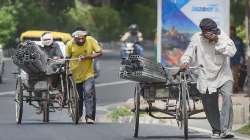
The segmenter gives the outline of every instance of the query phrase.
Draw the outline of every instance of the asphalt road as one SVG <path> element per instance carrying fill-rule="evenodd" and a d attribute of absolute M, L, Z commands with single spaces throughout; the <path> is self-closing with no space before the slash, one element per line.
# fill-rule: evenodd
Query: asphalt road
<path fill-rule="evenodd" d="M 130 140 L 134 139 L 132 136 L 133 129 L 132 124 L 126 123 L 122 124 L 110 123 L 106 123 L 102 121 L 97 121 L 95 125 L 87 125 L 85 124 L 73 125 L 69 116 L 66 110 L 51 113 L 49 124 L 44 124 L 41 122 L 42 116 L 35 114 L 34 108 L 25 104 L 24 111 L 23 121 L 22 125 L 17 125 L 15 122 L 15 105 L 14 98 L 8 93 L 13 93 L 15 85 L 15 77 L 12 73 L 16 71 L 16 68 L 11 61 L 7 61 L 6 66 L 5 74 L 3 78 L 3 82 L 0 86 L 0 140 L 72 140 L 76 139 L 95 140 Z M 97 116 L 101 116 L 107 111 L 105 106 L 123 102 L 132 97 L 133 95 L 133 83 L 119 79 L 119 52 L 115 51 L 108 52 L 104 54 L 100 60 L 101 62 L 101 76 L 96 80 L 97 98 Z M 161 139 L 183 139 L 183 132 L 178 128 L 172 126 L 156 125 L 150 125 L 142 124 L 141 127 L 138 139 L 156 140 Z M 209 139 L 209 134 L 196 131 L 190 129 L 190 139 L 204 140 Z M 152 56 L 152 51 L 147 51 L 146 54 L 148 57 Z"/>

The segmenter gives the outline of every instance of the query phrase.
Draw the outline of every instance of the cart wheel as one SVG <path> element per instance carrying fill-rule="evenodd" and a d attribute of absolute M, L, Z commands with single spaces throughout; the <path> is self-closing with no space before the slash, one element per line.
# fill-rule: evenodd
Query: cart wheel
<path fill-rule="evenodd" d="M 21 78 L 19 77 L 16 82 L 16 91 L 15 95 L 16 107 L 16 122 L 17 124 L 21 124 L 23 111 L 23 87 Z"/>
<path fill-rule="evenodd" d="M 42 102 L 43 106 L 42 104 L 43 112 L 43 122 L 47 122 L 45 123 L 49 122 L 49 93 L 48 92 L 44 92 L 42 93 L 43 95 L 42 94 L 43 98 L 42 97 L 43 100 Z"/>
<path fill-rule="evenodd" d="M 32 99 L 31 101 L 32 93 L 33 92 L 29 91 L 29 97 L 27 98 L 28 100 L 29 105 L 32 105 Z"/>
<path fill-rule="evenodd" d="M 134 114 L 134 137 L 138 137 L 139 125 L 140 106 L 140 96 L 139 87 L 137 86 L 135 87 L 134 96 L 134 109 L 135 107 Z"/>
<path fill-rule="evenodd" d="M 72 78 L 73 77 L 69 77 L 68 81 L 69 97 L 69 106 L 72 119 L 72 121 L 76 124 L 78 124 L 79 118 L 80 118 L 79 113 L 79 98 L 75 83 Z"/>
<path fill-rule="evenodd" d="M 181 121 L 184 132 L 184 135 L 185 139 L 188 139 L 188 118 L 187 103 L 187 95 L 186 88 L 188 88 L 183 85 L 185 84 L 182 84 L 182 92 L 181 105 L 181 109 L 182 121 Z"/>

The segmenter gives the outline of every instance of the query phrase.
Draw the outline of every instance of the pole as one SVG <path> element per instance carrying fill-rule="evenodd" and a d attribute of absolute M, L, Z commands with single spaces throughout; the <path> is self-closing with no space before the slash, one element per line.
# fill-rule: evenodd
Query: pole
<path fill-rule="evenodd" d="M 156 52 L 157 58 L 157 62 L 160 63 L 161 63 L 161 54 L 162 56 L 161 52 L 162 40 L 161 41 L 162 29 L 162 0 L 157 0 L 157 38 L 156 36 L 157 42 L 157 54 Z"/>

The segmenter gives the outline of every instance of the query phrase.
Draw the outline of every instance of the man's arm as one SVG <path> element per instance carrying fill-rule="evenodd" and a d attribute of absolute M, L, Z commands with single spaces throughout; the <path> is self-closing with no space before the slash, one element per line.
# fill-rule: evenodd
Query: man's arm
<path fill-rule="evenodd" d="M 189 64 L 193 62 L 195 57 L 196 57 L 196 51 L 197 47 L 194 39 L 192 39 L 185 52 L 181 58 L 181 64 Z"/>
<path fill-rule="evenodd" d="M 141 32 L 139 32 L 138 35 L 138 41 L 141 42 L 143 41 L 143 36 Z"/>
<path fill-rule="evenodd" d="M 127 31 L 122 37 L 120 41 L 124 42 L 125 41 L 127 40 L 130 35 L 129 31 L 128 33 Z"/>
<path fill-rule="evenodd" d="M 220 38 L 219 36 L 219 43 L 220 41 L 219 46 L 218 44 L 215 48 L 216 51 L 225 56 L 229 57 L 233 57 L 235 55 L 236 51 L 237 51 L 234 43 L 228 36 L 223 33 L 221 36 Z"/>
<path fill-rule="evenodd" d="M 190 42 L 190 43 L 187 48 L 185 52 L 182 56 L 180 62 L 181 60 L 181 63 L 180 68 L 183 69 L 187 69 L 190 64 L 194 61 L 195 61 L 197 51 L 197 47 L 196 43 L 195 36 L 193 36 Z"/>
<path fill-rule="evenodd" d="M 90 39 L 93 49 L 93 53 L 90 55 L 85 56 L 85 58 L 92 59 L 99 57 L 102 55 L 102 49 L 98 42 L 93 38 Z"/>
<path fill-rule="evenodd" d="M 85 56 L 87 57 L 85 58 L 92 59 L 102 56 L 100 55 L 102 55 L 102 51 L 98 52 L 94 52 L 93 54 Z"/>

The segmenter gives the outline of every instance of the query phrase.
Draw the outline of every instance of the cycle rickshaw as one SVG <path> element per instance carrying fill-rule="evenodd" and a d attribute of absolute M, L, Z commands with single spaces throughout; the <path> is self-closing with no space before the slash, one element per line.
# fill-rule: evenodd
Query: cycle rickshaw
<path fill-rule="evenodd" d="M 77 90 L 71 74 L 69 68 L 69 61 L 75 61 L 75 59 L 59 59 L 54 62 L 56 63 L 51 63 L 51 68 L 53 72 L 49 73 L 40 72 L 39 70 L 36 74 L 30 73 L 25 73 L 33 68 L 40 66 L 41 70 L 45 65 L 41 65 L 40 61 L 33 59 L 36 57 L 43 58 L 35 52 L 30 51 L 30 55 L 26 55 L 25 53 L 29 52 L 24 45 L 23 48 L 18 48 L 15 53 L 13 57 L 13 61 L 19 68 L 17 74 L 15 99 L 16 105 L 16 122 L 21 125 L 23 113 L 25 113 L 23 108 L 25 102 L 32 106 L 36 108 L 41 107 L 43 114 L 43 122 L 49 122 L 49 116 L 50 112 L 54 112 L 57 110 L 68 109 L 69 113 L 74 123 L 77 124 L 79 119 L 79 98 Z M 35 43 L 30 41 L 27 41 L 26 45 L 34 46 L 33 48 L 40 48 L 37 46 L 35 46 Z M 43 61 L 49 61 L 53 62 L 53 59 L 45 58 L 47 59 Z M 56 81 L 56 84 L 53 83 L 53 80 Z M 34 65 L 31 68 L 32 63 Z M 38 69 L 34 69 L 34 71 Z"/>
<path fill-rule="evenodd" d="M 179 71 L 178 67 L 173 68 L 169 67 L 164 67 L 166 75 L 167 82 L 156 83 L 144 82 L 140 82 L 135 86 L 134 95 L 134 109 L 132 110 L 134 114 L 134 137 L 138 137 L 139 127 L 139 119 L 140 113 L 145 112 L 150 116 L 157 119 L 176 119 L 178 126 L 183 130 L 185 138 L 188 138 L 188 119 L 204 119 L 207 117 L 196 117 L 193 115 L 203 112 L 203 109 L 197 109 L 195 102 L 199 101 L 201 97 L 199 92 L 196 88 L 196 83 L 193 71 L 194 71 L 202 67 L 191 67 L 186 71 Z M 153 104 L 158 100 L 164 101 L 165 108 L 159 108 Z M 148 106 L 144 109 L 140 108 L 141 100 L 141 96 L 145 100 Z M 159 112 L 165 114 L 164 116 L 161 116 L 154 114 Z"/>

